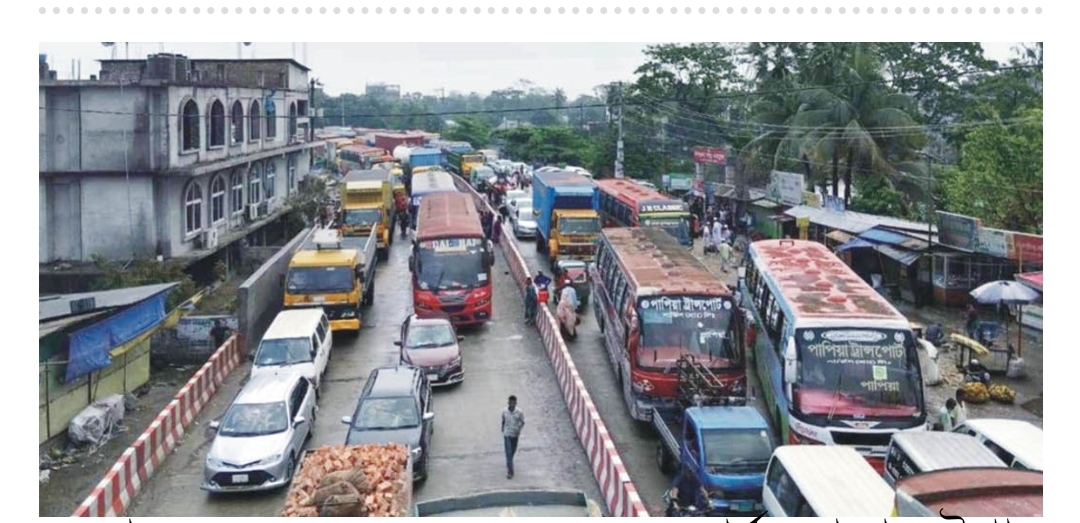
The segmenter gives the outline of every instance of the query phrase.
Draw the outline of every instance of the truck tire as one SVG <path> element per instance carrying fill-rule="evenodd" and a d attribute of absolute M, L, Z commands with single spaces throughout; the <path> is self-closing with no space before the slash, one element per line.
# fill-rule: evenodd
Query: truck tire
<path fill-rule="evenodd" d="M 365 293 L 362 299 L 362 306 L 371 306 L 373 302 L 374 291 L 375 285 L 373 281 L 365 291 Z"/>
<path fill-rule="evenodd" d="M 536 233 L 535 239 L 536 247 L 536 251 L 539 253 L 545 253 L 546 242 L 540 234 Z"/>
<path fill-rule="evenodd" d="M 377 256 L 378 260 L 383 262 L 388 261 L 389 257 L 389 245 L 385 248 L 381 249 L 377 249 Z"/>
<path fill-rule="evenodd" d="M 658 467 L 662 473 L 667 474 L 673 473 L 675 468 L 673 459 L 669 452 L 662 443 L 658 443 L 656 455 Z"/>

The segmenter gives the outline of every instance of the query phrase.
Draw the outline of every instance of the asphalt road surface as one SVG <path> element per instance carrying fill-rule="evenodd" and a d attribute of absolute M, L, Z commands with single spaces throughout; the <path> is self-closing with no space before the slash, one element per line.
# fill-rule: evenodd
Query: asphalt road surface
<path fill-rule="evenodd" d="M 578 489 L 603 506 L 586 454 L 577 440 L 553 370 L 535 331 L 523 324 L 523 304 L 502 257 L 498 255 L 492 278 L 495 286 L 493 321 L 482 327 L 464 330 L 462 347 L 466 378 L 461 385 L 434 390 L 435 429 L 432 442 L 430 478 L 415 487 L 414 501 L 423 501 L 498 489 Z M 339 418 L 352 414 L 357 398 L 371 369 L 398 363 L 398 349 L 393 344 L 402 321 L 412 310 L 406 243 L 395 239 L 389 262 L 377 268 L 375 305 L 365 313 L 365 325 L 358 337 L 336 336 L 313 436 L 308 447 L 343 443 L 347 428 Z M 283 509 L 286 491 L 212 497 L 199 489 L 205 457 L 213 438 L 206 424 L 222 416 L 247 375 L 248 365 L 238 368 L 192 426 L 183 443 L 145 487 L 126 515 L 141 517 L 209 516 L 218 517 L 277 517 Z M 515 462 L 515 478 L 507 481 L 499 420 L 509 394 L 515 394 L 527 418 Z"/>

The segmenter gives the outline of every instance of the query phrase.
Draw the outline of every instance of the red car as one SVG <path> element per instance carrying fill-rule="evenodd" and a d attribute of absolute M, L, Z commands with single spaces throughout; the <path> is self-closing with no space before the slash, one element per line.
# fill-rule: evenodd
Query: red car
<path fill-rule="evenodd" d="M 448 316 L 440 313 L 421 315 L 412 314 L 402 323 L 400 338 L 395 344 L 400 347 L 400 362 L 421 369 L 432 386 L 443 386 L 463 382 L 464 373 L 459 343 L 465 338 L 458 335 Z"/>

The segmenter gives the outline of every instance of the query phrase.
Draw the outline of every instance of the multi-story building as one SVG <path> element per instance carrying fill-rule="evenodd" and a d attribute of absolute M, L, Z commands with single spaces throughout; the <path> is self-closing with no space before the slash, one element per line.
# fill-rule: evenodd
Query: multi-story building
<path fill-rule="evenodd" d="M 233 257 L 229 251 L 244 243 L 258 244 L 282 219 L 285 198 L 297 189 L 297 182 L 308 174 L 314 140 L 310 133 L 308 68 L 292 60 L 194 60 L 180 55 L 158 54 L 143 60 L 103 60 L 99 76 L 86 80 L 56 80 L 45 65 L 39 75 L 39 263 L 54 266 L 41 272 L 53 272 L 58 261 L 72 266 L 99 257 L 114 260 L 159 256 L 165 259 L 182 258 L 193 262 Z"/>

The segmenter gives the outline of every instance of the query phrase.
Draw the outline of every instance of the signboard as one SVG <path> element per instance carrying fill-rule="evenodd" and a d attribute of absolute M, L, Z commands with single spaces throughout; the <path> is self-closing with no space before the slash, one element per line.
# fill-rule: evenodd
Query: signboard
<path fill-rule="evenodd" d="M 1009 255 L 1009 238 L 1012 234 L 1006 231 L 989 228 L 980 228 L 978 232 L 976 250 L 979 253 L 1002 258 L 1007 258 Z"/>
<path fill-rule="evenodd" d="M 469 250 L 482 247 L 484 241 L 479 238 L 452 238 L 450 239 L 443 239 L 420 242 L 419 248 L 424 249 L 431 250 L 437 253 L 450 252 L 465 252 Z"/>
<path fill-rule="evenodd" d="M 697 164 L 695 167 L 695 175 L 693 181 L 693 190 L 701 193 L 705 193 L 704 170 L 703 165 Z"/>
<path fill-rule="evenodd" d="M 693 151 L 693 158 L 695 163 L 703 164 L 726 165 L 726 150 L 721 148 L 695 147 Z"/>
<path fill-rule="evenodd" d="M 980 220 L 971 217 L 939 211 L 937 211 L 938 221 L 939 243 L 943 245 L 972 252 L 976 250 L 978 239 L 978 231 L 981 226 Z"/>
<path fill-rule="evenodd" d="M 1012 248 L 1009 253 L 1009 258 L 1024 263 L 1036 263 L 1041 264 L 1043 261 L 1043 237 L 1024 233 L 1012 233 Z"/>
<path fill-rule="evenodd" d="M 677 212 L 686 211 L 686 205 L 681 202 L 664 202 L 662 203 L 644 203 L 639 205 L 639 213 L 672 212 Z"/>
<path fill-rule="evenodd" d="M 822 198 L 820 194 L 812 192 L 803 192 L 803 199 L 806 205 L 811 207 L 820 208 L 823 206 Z"/>
<path fill-rule="evenodd" d="M 640 311 L 643 317 L 660 318 L 712 318 L 719 312 L 731 310 L 734 304 L 729 298 L 713 297 L 707 298 L 673 297 L 662 296 L 642 299 L 640 303 Z M 661 324 L 664 321 L 656 321 Z"/>
<path fill-rule="evenodd" d="M 769 198 L 780 203 L 791 206 L 796 206 L 802 204 L 803 198 L 805 191 L 805 178 L 803 174 L 778 171 L 772 171 L 771 176 L 771 180 L 766 190 Z"/>
<path fill-rule="evenodd" d="M 823 208 L 832 212 L 842 213 L 845 211 L 845 207 L 843 198 L 839 196 L 827 195 L 822 196 L 823 204 Z"/>

